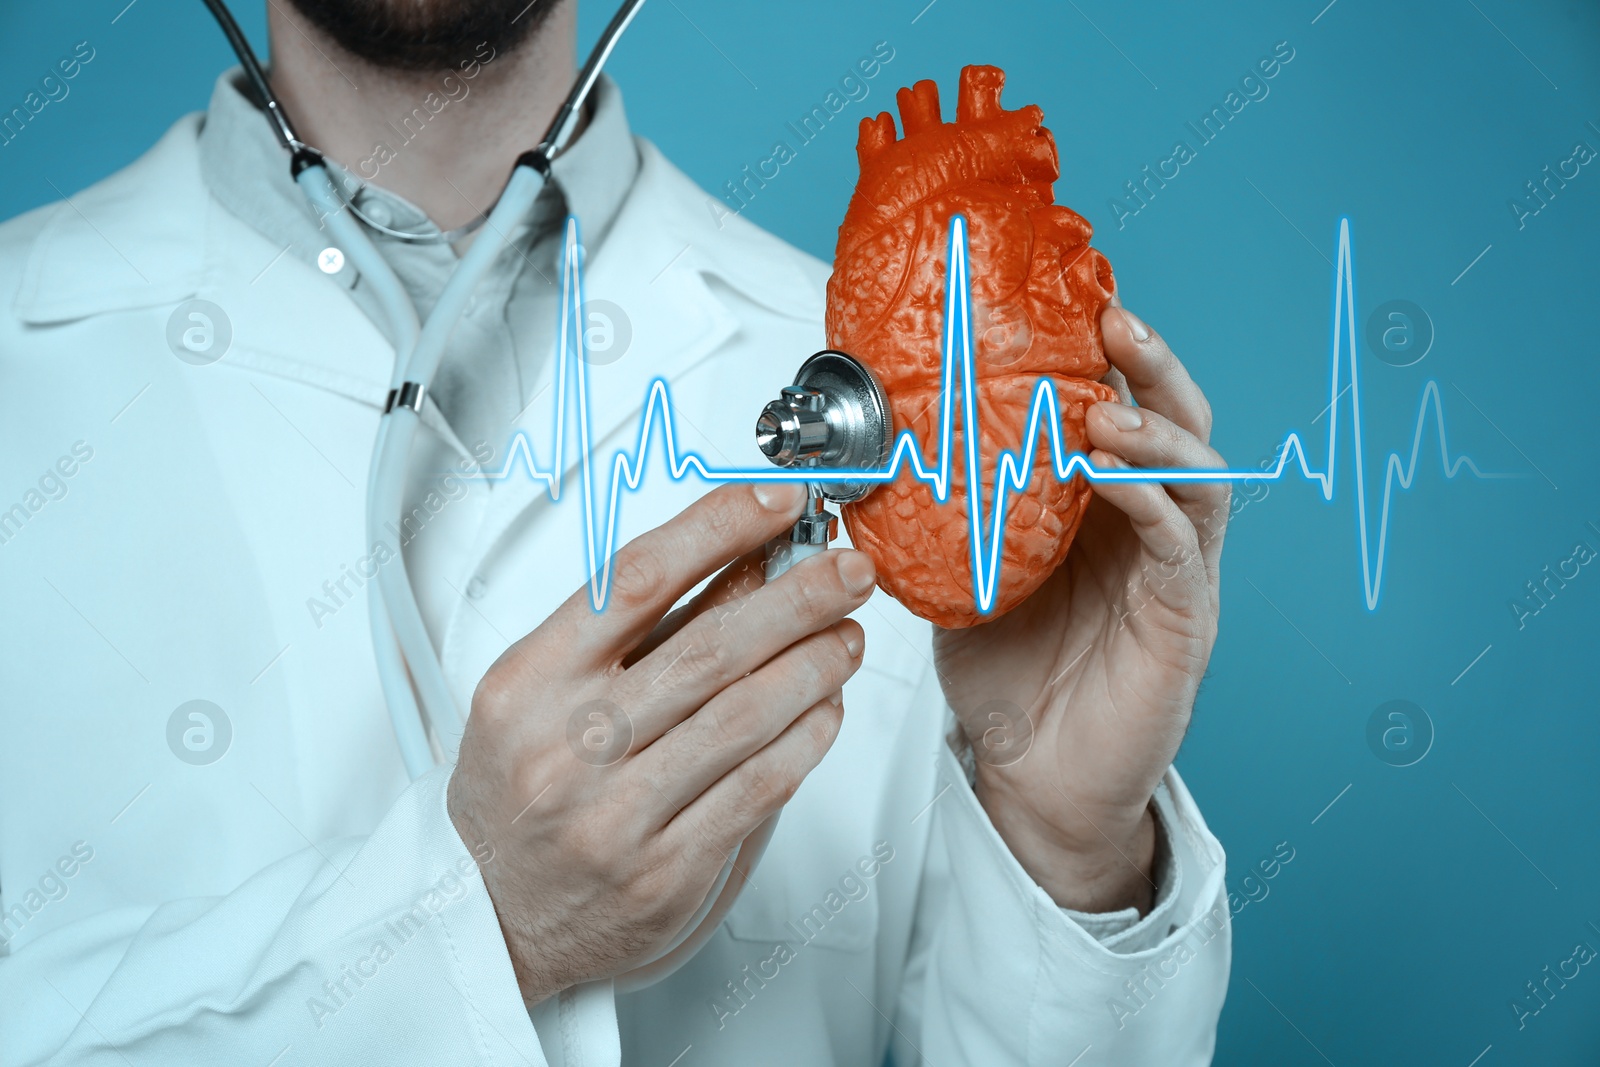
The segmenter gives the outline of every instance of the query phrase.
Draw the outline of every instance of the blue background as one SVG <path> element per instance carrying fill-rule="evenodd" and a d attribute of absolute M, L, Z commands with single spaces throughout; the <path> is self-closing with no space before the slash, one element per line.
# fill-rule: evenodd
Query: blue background
<path fill-rule="evenodd" d="M 716 0 L 661 0 L 647 5 L 613 62 L 635 126 L 710 191 L 754 164 L 880 40 L 896 53 L 869 89 L 754 198 L 747 217 L 826 259 L 854 176 L 854 125 L 913 79 L 936 77 L 950 108 L 961 64 L 991 62 L 1008 70 L 1007 104 L 1041 103 L 1062 147 L 1058 199 L 1091 219 L 1127 304 L 1164 332 L 1216 407 L 1215 445 L 1235 464 L 1255 464 L 1293 428 L 1308 434 L 1313 463 L 1325 463 L 1332 267 L 1339 216 L 1353 222 L 1358 324 L 1389 299 L 1420 304 L 1437 334 L 1427 357 L 1407 368 L 1361 354 L 1369 536 L 1376 547 L 1384 459 L 1410 448 L 1425 382 L 1439 382 L 1451 450 L 1511 479 L 1444 478 L 1435 421 L 1427 420 L 1414 488 L 1394 495 L 1380 606 L 1365 608 L 1347 396 L 1340 403 L 1341 455 L 1332 502 L 1298 476 L 1278 482 L 1236 516 L 1225 553 L 1223 630 L 1179 765 L 1230 856 L 1230 889 L 1283 841 L 1295 854 L 1235 917 L 1236 962 L 1219 1044 L 1219 1063 L 1571 1064 L 1600 1062 L 1600 967 L 1588 966 L 1520 1029 L 1510 1001 L 1582 942 L 1600 949 L 1600 730 L 1595 641 L 1600 635 L 1600 565 L 1587 566 L 1521 626 L 1510 604 L 1581 540 L 1600 550 L 1596 351 L 1600 162 L 1588 164 L 1521 230 L 1507 202 L 1581 140 L 1600 150 L 1600 12 L 1593 3 L 1486 0 L 1400 5 L 1364 0 L 1223 4 L 910 0 L 772 5 Z M 77 80 L 0 154 L 0 217 L 79 189 L 130 161 L 182 112 L 202 107 L 230 54 L 198 2 L 93 0 L 69 5 L 7 4 L 0 12 L 0 110 L 9 110 L 81 39 L 98 52 Z M 1187 131 L 1282 40 L 1295 56 L 1227 129 L 1119 229 L 1110 201 Z M 1399 698 L 1424 708 L 1435 737 L 1420 763 L 1391 767 L 1367 743 L 1367 721 L 1381 703 Z M 609 12 L 591 6 L 583 15 L 585 46 Z M 264 19 L 256 3 L 239 4 L 258 42 Z"/>

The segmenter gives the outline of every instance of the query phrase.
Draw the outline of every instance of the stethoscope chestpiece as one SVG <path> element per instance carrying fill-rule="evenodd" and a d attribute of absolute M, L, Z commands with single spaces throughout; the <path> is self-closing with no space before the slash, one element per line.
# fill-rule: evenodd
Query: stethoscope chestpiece
<path fill-rule="evenodd" d="M 779 398 L 767 404 L 756 422 L 757 443 L 764 455 L 777 466 L 864 471 L 879 469 L 889 460 L 893 437 L 892 417 L 886 395 L 872 372 L 856 358 L 844 352 L 824 350 L 808 358 L 800 367 L 792 385 L 784 387 Z M 865 497 L 878 482 L 858 479 L 820 480 L 814 482 L 814 495 L 839 503 L 852 503 Z"/>

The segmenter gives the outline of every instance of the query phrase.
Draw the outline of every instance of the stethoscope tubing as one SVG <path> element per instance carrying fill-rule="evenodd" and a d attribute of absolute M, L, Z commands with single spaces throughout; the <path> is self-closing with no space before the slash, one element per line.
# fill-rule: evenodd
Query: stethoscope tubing
<path fill-rule="evenodd" d="M 549 178 L 551 160 L 560 153 L 576 127 L 579 112 L 623 30 L 630 24 L 644 0 L 625 0 L 607 26 L 539 146 L 520 157 L 483 227 L 446 283 L 430 315 L 422 322 L 396 273 L 357 221 L 354 205 L 338 192 L 322 154 L 298 138 L 253 52 L 223 0 L 204 0 L 226 35 L 290 156 L 293 176 L 355 271 L 375 294 L 393 333 L 395 357 L 388 400 L 375 437 L 365 505 L 365 524 L 372 543 L 402 510 L 407 463 L 420 421 L 420 410 L 451 335 L 479 282 L 491 270 L 518 224 L 531 208 Z M 456 749 L 466 721 L 452 694 L 418 606 L 399 545 L 369 591 L 370 621 L 377 672 L 404 766 L 413 781 L 432 770 L 439 759 L 427 733 L 430 726 L 441 751 Z M 654 984 L 684 965 L 717 931 L 770 842 L 780 816 L 774 813 L 735 848 L 695 914 L 653 960 L 613 979 L 617 991 L 628 992 Z"/>

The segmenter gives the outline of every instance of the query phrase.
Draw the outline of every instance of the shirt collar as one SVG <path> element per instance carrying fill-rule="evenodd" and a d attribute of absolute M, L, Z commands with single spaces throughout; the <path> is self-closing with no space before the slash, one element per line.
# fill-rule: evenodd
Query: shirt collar
<path fill-rule="evenodd" d="M 287 155 L 259 107 L 247 96 L 238 67 L 223 74 L 216 83 L 199 138 L 199 152 L 203 178 L 213 195 L 231 212 L 299 259 L 313 263 L 326 242 L 315 216 L 289 172 Z M 603 74 L 589 97 L 589 121 L 552 166 L 552 178 L 525 222 L 536 234 L 559 225 L 568 214 L 577 215 L 586 247 L 595 252 L 604 240 L 639 173 L 639 157 L 617 84 Z M 358 195 L 362 210 L 396 228 L 418 230 L 436 227 L 414 203 L 370 182 Z M 347 168 L 329 160 L 335 181 L 348 190 L 362 186 Z M 387 254 L 440 246 L 411 245 L 371 234 Z M 346 285 L 354 283 L 354 271 L 344 271 Z"/>
<path fill-rule="evenodd" d="M 215 285 L 214 272 L 243 268 L 246 282 L 273 271 L 274 257 L 292 258 L 286 244 L 263 248 L 256 264 L 233 263 L 229 250 L 244 247 L 230 228 L 241 226 L 262 233 L 242 215 L 262 200 L 233 197 L 231 209 L 218 204 L 217 181 L 204 175 L 199 151 L 205 112 L 180 118 L 154 146 L 130 166 L 49 210 L 47 221 L 31 243 L 12 308 L 29 325 L 61 323 L 109 313 L 173 304 Z M 651 263 L 639 283 L 659 287 L 669 276 L 692 268 L 712 276 L 750 300 L 788 317 L 821 322 L 826 269 L 728 209 L 669 163 L 646 139 L 633 138 L 634 154 L 623 154 L 624 167 L 638 170 L 616 216 L 607 244 L 667 241 L 665 274 Z M 274 137 L 268 150 L 251 160 L 247 143 L 235 142 L 240 172 L 280 178 L 288 190 L 287 166 Z M 285 196 L 279 201 L 290 223 L 304 223 L 314 243 L 294 256 L 325 284 L 340 284 L 310 265 L 322 245 L 311 214 L 301 200 Z M 638 260 L 642 253 L 631 247 L 595 257 L 595 266 L 615 258 Z M 210 151 L 227 151 L 229 142 L 219 136 Z M 125 257 L 122 248 L 134 253 L 137 266 Z M 266 119 L 245 113 L 265 127 Z"/>

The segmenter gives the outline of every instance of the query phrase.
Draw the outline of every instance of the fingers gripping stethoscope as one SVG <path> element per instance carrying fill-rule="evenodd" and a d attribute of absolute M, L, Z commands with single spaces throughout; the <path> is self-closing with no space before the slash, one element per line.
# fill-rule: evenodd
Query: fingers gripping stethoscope
<path fill-rule="evenodd" d="M 384 413 L 378 428 L 368 482 L 365 520 L 374 537 L 401 513 L 407 461 L 419 424 L 423 400 L 452 332 L 479 281 L 493 266 L 515 225 L 530 210 L 575 131 L 581 111 L 620 35 L 631 22 L 644 0 L 625 0 L 605 29 L 540 143 L 520 156 L 497 202 L 488 213 L 453 231 L 404 232 L 364 216 L 352 197 L 341 194 L 320 151 L 300 139 L 224 0 L 205 0 L 237 55 L 244 72 L 289 156 L 291 174 L 346 256 L 374 292 L 393 331 L 396 357 Z M 891 424 L 882 389 L 861 364 L 844 353 L 822 352 L 805 362 L 794 384 L 764 410 L 757 427 L 758 443 L 770 460 L 784 466 L 865 468 L 888 460 Z M 437 759 L 422 715 L 443 752 L 455 749 L 465 725 L 421 616 L 402 557 L 397 555 L 369 589 L 370 622 L 379 678 L 407 773 L 415 780 L 433 768 Z M 714 934 L 764 852 L 779 819 L 776 813 L 756 828 L 732 854 L 697 912 L 656 959 L 615 979 L 619 992 L 645 987 L 680 968 Z M 486 225 L 491 232 L 473 242 L 444 287 L 430 315 L 422 322 L 396 273 L 366 235 L 363 226 L 407 242 L 452 243 Z M 865 495 L 872 483 L 811 482 L 807 510 L 787 536 L 770 545 L 766 575 L 770 582 L 800 558 L 823 551 L 836 532 L 836 519 L 822 504 L 827 499 L 847 502 Z"/>

